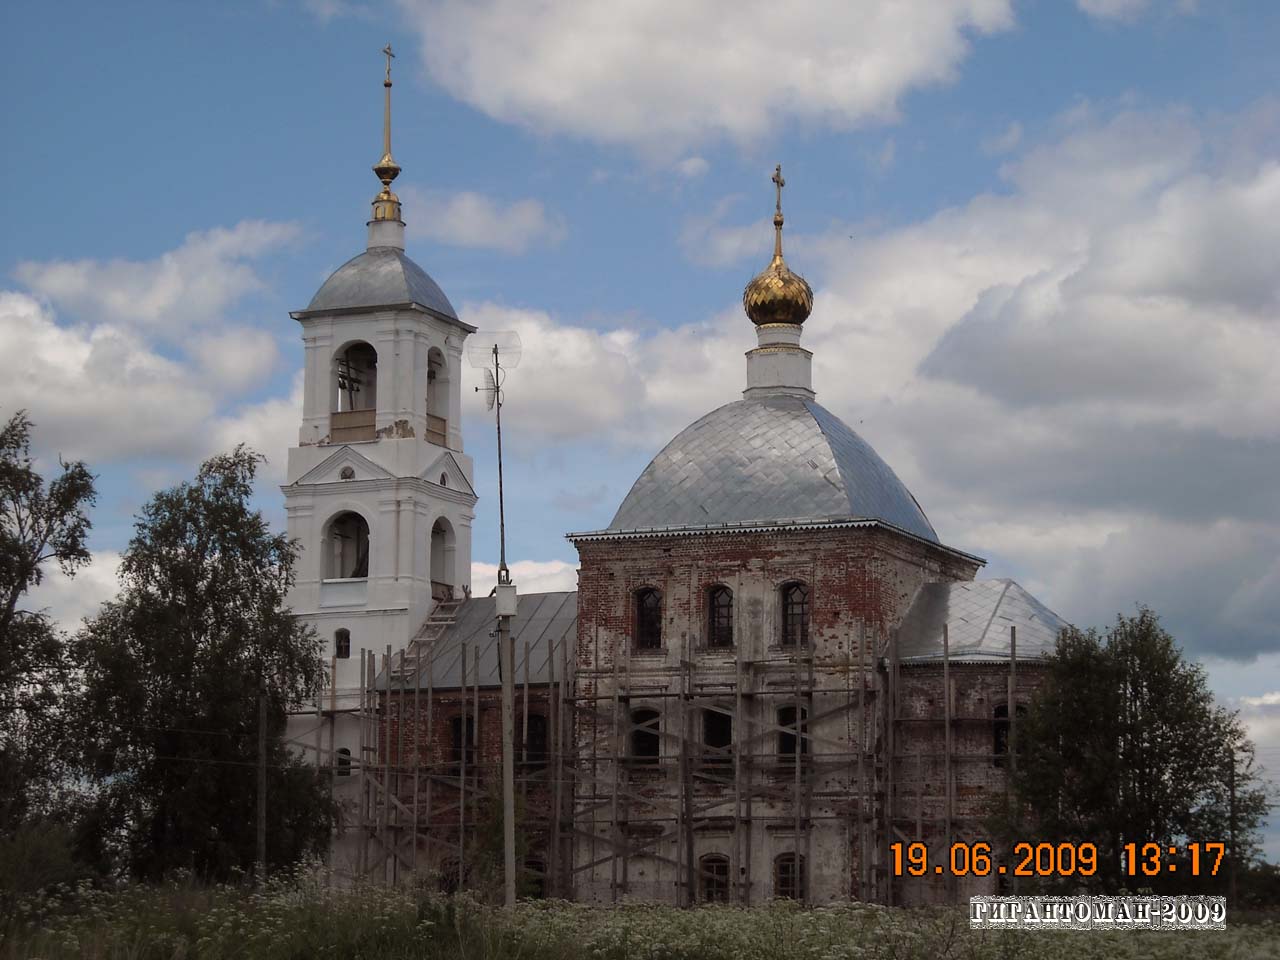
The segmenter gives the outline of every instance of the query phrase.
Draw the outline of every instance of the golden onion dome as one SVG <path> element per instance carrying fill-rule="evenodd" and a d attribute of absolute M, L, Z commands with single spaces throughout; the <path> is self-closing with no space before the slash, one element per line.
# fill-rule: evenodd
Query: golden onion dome
<path fill-rule="evenodd" d="M 743 304 L 749 319 L 757 325 L 778 323 L 800 325 L 807 319 L 813 309 L 813 292 L 807 281 L 788 267 L 782 254 L 782 229 L 784 220 L 781 208 L 781 190 L 785 184 L 779 163 L 772 179 L 776 187 L 777 201 L 773 222 L 775 227 L 775 247 L 773 257 L 768 266 L 748 283 L 743 293 Z"/>

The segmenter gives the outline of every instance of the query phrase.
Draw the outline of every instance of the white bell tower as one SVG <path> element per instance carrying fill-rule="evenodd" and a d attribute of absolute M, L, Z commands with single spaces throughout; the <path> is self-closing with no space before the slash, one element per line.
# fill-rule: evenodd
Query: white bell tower
<path fill-rule="evenodd" d="M 465 338 L 476 329 L 460 321 L 440 287 L 405 254 L 401 204 L 390 188 L 400 169 L 390 154 L 390 51 L 387 47 L 383 157 L 373 169 L 384 186 L 373 202 L 367 249 L 334 272 L 304 309 L 290 314 L 301 324 L 305 353 L 303 416 L 298 445 L 289 450 L 285 501 L 289 536 L 302 546 L 289 606 L 316 629 L 323 641 L 331 681 L 317 710 L 291 718 L 290 735 L 323 765 L 334 765 L 336 798 L 354 802 L 357 790 L 351 762 L 358 760 L 359 732 L 352 710 L 359 704 L 360 648 L 382 654 L 388 645 L 397 652 L 411 640 L 437 601 L 462 597 L 470 585 L 471 531 L 475 501 L 472 460 L 463 452 L 460 426 L 462 352 Z"/>

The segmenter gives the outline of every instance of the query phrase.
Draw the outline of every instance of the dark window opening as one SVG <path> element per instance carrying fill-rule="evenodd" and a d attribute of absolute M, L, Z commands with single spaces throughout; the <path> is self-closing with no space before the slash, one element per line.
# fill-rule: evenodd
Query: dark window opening
<path fill-rule="evenodd" d="M 793 583 L 783 586 L 782 591 L 782 646 L 800 647 L 807 646 L 809 642 L 809 620 L 810 614 L 809 591 L 804 583 Z"/>
<path fill-rule="evenodd" d="M 631 759 L 640 763 L 655 764 L 659 762 L 660 752 L 659 715 L 655 710 L 641 709 L 633 712 L 631 716 L 632 724 L 630 751 Z"/>
<path fill-rule="evenodd" d="M 461 774 L 464 762 L 468 774 L 475 773 L 476 753 L 476 743 L 474 718 L 470 716 L 457 716 L 450 721 L 452 775 L 456 776 Z"/>
<path fill-rule="evenodd" d="M 778 755 L 786 757 L 795 757 L 797 750 L 796 719 L 798 709 L 793 706 L 779 708 L 777 712 L 777 725 L 783 728 L 778 735 Z M 807 755 L 810 747 L 808 733 L 807 710 L 801 706 L 799 710 L 799 751 L 801 756 Z"/>
<path fill-rule="evenodd" d="M 548 727 L 547 718 L 542 714 L 530 713 L 527 719 L 527 735 L 522 743 L 519 755 L 526 770 L 541 770 L 547 766 L 548 754 Z"/>
<path fill-rule="evenodd" d="M 350 656 L 350 632 L 346 629 L 338 629 L 335 633 L 335 656 L 339 659 L 348 659 Z"/>
<path fill-rule="evenodd" d="M 352 761 L 350 748 L 337 748 L 336 755 L 337 766 L 336 775 L 340 777 L 347 777 L 351 776 Z"/>
<path fill-rule="evenodd" d="M 722 855 L 714 854 L 703 856 L 699 863 L 700 901 L 706 903 L 727 903 L 729 899 L 729 877 L 730 863 L 729 858 Z"/>
<path fill-rule="evenodd" d="M 704 752 L 704 762 L 710 764 L 732 764 L 733 718 L 725 713 L 705 709 L 703 713 L 703 742 L 706 748 Z"/>
<path fill-rule="evenodd" d="M 774 864 L 774 892 L 776 897 L 801 901 L 805 900 L 804 858 L 794 853 L 783 853 L 776 858 Z"/>
<path fill-rule="evenodd" d="M 707 645 L 711 647 L 731 647 L 733 643 L 733 594 L 729 588 L 721 585 L 712 588 L 708 595 L 708 628 Z"/>
<path fill-rule="evenodd" d="M 662 597 L 658 590 L 651 588 L 644 588 L 635 593 L 635 648 L 642 650 L 654 650 L 662 648 Z"/>
<path fill-rule="evenodd" d="M 993 766 L 1002 768 L 1006 764 L 1008 752 L 1008 743 L 1010 735 L 1010 722 L 1007 702 L 995 706 L 993 710 Z M 1017 704 L 1016 709 L 1016 718 L 1022 718 L 1027 714 L 1027 707 L 1023 704 Z M 1016 753 L 1020 758 L 1023 754 L 1023 744 L 1021 740 L 1016 746 Z"/>
<path fill-rule="evenodd" d="M 369 528 L 364 518 L 353 512 L 345 512 L 334 518 L 329 525 L 329 553 L 326 565 L 326 577 L 330 579 L 367 578 L 369 558 Z"/>

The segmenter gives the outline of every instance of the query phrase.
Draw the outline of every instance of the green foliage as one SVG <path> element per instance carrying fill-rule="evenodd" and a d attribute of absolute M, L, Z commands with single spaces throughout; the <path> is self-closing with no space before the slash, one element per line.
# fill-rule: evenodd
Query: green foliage
<path fill-rule="evenodd" d="M 644 904 L 597 908 L 557 901 L 524 901 L 511 911 L 464 896 L 454 897 L 366 885 L 330 890 L 318 874 L 305 872 L 272 881 L 260 892 L 239 886 L 201 887 L 182 880 L 157 887 L 126 886 L 109 892 L 82 887 L 60 899 L 29 900 L 7 927 L 0 918 L 0 960 L 127 957 L 139 960 L 311 960 L 322 958 L 509 960 L 563 960 L 590 957 L 607 960 L 1106 960 L 1125 958 L 1168 960 L 1193 955 L 1203 960 L 1273 957 L 1280 929 L 1274 919 L 1249 924 L 1229 923 L 1229 930 L 1206 932 L 1049 931 L 1040 933 L 971 931 L 962 909 L 903 910 L 849 903 L 807 910 L 787 901 L 754 908 L 715 906 L 689 910 Z"/>
<path fill-rule="evenodd" d="M 1118 865 L 1125 844 L 1154 842 L 1166 846 L 1192 841 L 1227 842 L 1231 825 L 1230 780 L 1234 756 L 1236 846 L 1242 864 L 1257 852 L 1257 829 L 1267 805 L 1253 765 L 1253 749 L 1237 716 L 1215 704 L 1202 668 L 1184 660 L 1175 642 L 1150 610 L 1143 608 L 1133 617 L 1120 617 L 1105 636 L 1068 627 L 1059 638 L 1056 652 L 1028 713 L 1017 725 L 1017 770 L 1012 783 L 1015 808 L 1005 813 L 998 828 L 1010 838 L 1097 844 L 1100 868 L 1091 882 L 1100 890 L 1135 884 L 1122 875 Z M 1192 883 L 1185 868 L 1180 875 L 1141 878 L 1141 884 L 1186 894 Z M 1224 884 L 1225 872 L 1208 886 Z"/>
<path fill-rule="evenodd" d="M 29 814 L 52 810 L 66 774 L 64 735 L 68 716 L 63 706 L 72 671 L 65 640 L 41 612 L 21 609 L 22 598 L 43 580 L 44 568 L 55 563 L 69 576 L 90 560 L 86 539 L 90 526 L 86 510 L 96 500 L 92 476 L 83 462 L 61 463 L 59 473 L 46 483 L 35 469 L 30 453 L 32 422 L 21 410 L 0 429 L 0 837 L 17 828 Z"/>
<path fill-rule="evenodd" d="M 94 816 L 96 848 L 108 857 L 116 855 L 135 876 L 154 878 L 181 867 L 205 877 L 223 878 L 251 866 L 255 853 L 258 692 L 264 690 L 268 705 L 268 863 L 282 866 L 327 845 L 334 814 L 325 776 L 290 754 L 283 743 L 287 709 L 315 693 L 324 682 L 318 637 L 283 606 L 292 580 L 296 548 L 283 536 L 272 534 L 262 516 L 248 506 L 260 456 L 240 447 L 204 463 L 195 480 L 159 493 L 144 507 L 121 565 L 122 593 L 87 624 L 78 641 L 85 672 L 80 718 L 87 742 L 87 765 L 100 790 Z"/>

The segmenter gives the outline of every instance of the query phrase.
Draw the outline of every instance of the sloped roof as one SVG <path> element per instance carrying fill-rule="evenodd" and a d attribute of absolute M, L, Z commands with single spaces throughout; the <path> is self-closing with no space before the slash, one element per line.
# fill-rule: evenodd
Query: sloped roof
<path fill-rule="evenodd" d="M 966 582 L 927 583 L 920 587 L 898 630 L 899 661 L 903 663 L 941 661 L 943 624 L 947 625 L 949 657 L 952 661 L 973 662 L 1008 660 L 1010 653 L 1010 626 L 1017 626 L 1017 657 L 1019 661 L 1037 659 L 1054 651 L 1058 632 L 1069 624 L 1011 579 L 991 579 Z"/>
<path fill-rule="evenodd" d="M 477 651 L 479 656 L 478 686 L 484 688 L 501 686 L 495 597 L 469 598 L 460 605 L 453 624 L 444 629 L 424 654 L 420 668 L 419 681 L 421 690 L 427 687 L 429 662 L 431 683 L 435 689 L 457 689 L 464 683 L 463 656 L 466 660 L 465 683 L 468 688 L 477 683 L 475 668 Z M 517 613 L 511 622 L 515 653 L 515 682 L 520 686 L 525 680 L 525 642 L 529 643 L 528 670 L 530 684 L 550 683 L 553 670 L 557 679 L 562 679 L 562 645 L 569 644 L 568 659 L 573 660 L 572 646 L 576 637 L 577 591 L 518 594 Z M 379 677 L 378 686 L 385 689 L 385 678 Z M 405 687 L 412 690 L 412 680 L 406 679 Z"/>

